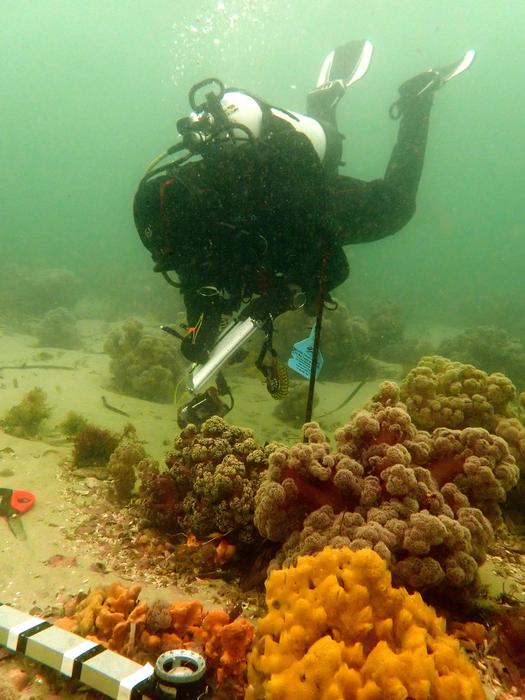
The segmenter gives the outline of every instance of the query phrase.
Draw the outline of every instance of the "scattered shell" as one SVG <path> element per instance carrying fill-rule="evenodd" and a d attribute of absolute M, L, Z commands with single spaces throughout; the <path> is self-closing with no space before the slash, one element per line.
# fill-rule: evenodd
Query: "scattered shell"
<path fill-rule="evenodd" d="M 46 564 L 53 567 L 69 567 L 77 565 L 77 561 L 75 557 L 67 557 L 60 554 L 56 554 L 45 561 Z"/>
<path fill-rule="evenodd" d="M 29 677 L 26 671 L 18 668 L 15 668 L 10 670 L 8 674 L 15 691 L 22 692 L 29 682 Z"/>

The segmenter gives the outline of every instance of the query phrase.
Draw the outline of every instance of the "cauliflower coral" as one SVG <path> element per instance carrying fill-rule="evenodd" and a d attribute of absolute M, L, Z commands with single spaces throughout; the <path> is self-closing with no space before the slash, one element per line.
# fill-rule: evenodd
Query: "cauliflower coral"
<path fill-rule="evenodd" d="M 153 524 L 205 538 L 212 533 L 228 533 L 231 539 L 241 542 L 252 542 L 257 536 L 253 522 L 254 497 L 262 474 L 267 465 L 266 450 L 258 447 L 250 430 L 230 425 L 217 415 L 205 421 L 199 431 L 193 423 L 185 427 L 175 441 L 173 449 L 166 456 L 167 471 L 160 471 L 151 464 L 142 477 L 141 502 L 146 516 Z"/>
<path fill-rule="evenodd" d="M 401 399 L 405 404 L 414 424 L 419 428 L 431 430 L 437 427 L 459 428 L 472 427 L 482 427 L 493 431 L 498 416 L 505 416 L 509 414 L 509 405 L 516 397 L 515 387 L 507 377 L 500 373 L 488 374 L 472 365 L 455 362 L 440 356 L 428 356 L 422 358 L 417 366 L 409 372 L 401 384 Z"/>
<path fill-rule="evenodd" d="M 518 480 L 519 470 L 504 440 L 479 427 L 461 430 L 437 429 L 431 434 L 417 429 L 399 398 L 399 390 L 395 384 L 386 382 L 365 409 L 356 412 L 348 423 L 335 432 L 336 450 L 332 449 L 321 429 L 314 422 L 303 427 L 308 442 L 289 447 L 274 446 L 269 458 L 269 468 L 255 498 L 255 523 L 261 535 L 284 545 L 275 562 L 284 566 L 294 563 L 298 554 L 312 554 L 327 545 L 354 549 L 371 548 L 390 564 L 396 582 L 418 589 L 434 587 L 463 587 L 473 583 L 493 535 L 490 521 L 500 523 L 499 505 Z"/>
<path fill-rule="evenodd" d="M 120 329 L 113 330 L 106 339 L 104 350 L 111 358 L 110 367 L 114 387 L 123 393 L 143 399 L 163 403 L 172 403 L 176 384 L 182 371 L 181 359 L 177 347 L 168 337 L 145 333 L 143 324 L 135 319 L 128 319 Z"/>
<path fill-rule="evenodd" d="M 446 634 L 444 620 L 416 594 L 411 595 L 403 588 L 393 588 L 385 562 L 369 548 L 354 552 L 347 548 L 338 549 L 326 548 L 318 555 L 301 557 L 294 568 L 272 572 L 266 584 L 267 615 L 259 621 L 254 647 L 248 659 L 248 685 L 245 700 L 408 700 L 484 700 L 485 696 L 479 676 L 459 647 L 459 642 Z"/>
<path fill-rule="evenodd" d="M 507 443 L 522 472 L 525 473 L 525 427 L 513 404 L 517 398 L 517 407 L 525 405 L 525 391 L 518 396 L 515 387 L 505 375 L 498 373 L 489 374 L 471 365 L 452 361 L 440 356 L 429 356 L 421 359 L 418 365 L 407 374 L 400 387 L 400 398 L 404 402 L 412 420 L 417 427 L 429 430 L 442 427 L 459 429 L 481 427 L 503 438 Z"/>

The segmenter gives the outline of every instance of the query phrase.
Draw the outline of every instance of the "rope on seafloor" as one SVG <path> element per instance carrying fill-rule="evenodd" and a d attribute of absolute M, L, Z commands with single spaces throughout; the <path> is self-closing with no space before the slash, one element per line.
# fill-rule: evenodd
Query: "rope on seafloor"
<path fill-rule="evenodd" d="M 104 395 L 101 398 L 104 407 L 113 412 L 126 417 L 130 417 L 130 414 L 120 409 L 115 407 L 108 403 Z"/>
<path fill-rule="evenodd" d="M 74 370 L 78 368 L 72 366 L 52 365 L 30 365 L 24 363 L 20 365 L 12 365 L 0 366 L 0 371 L 5 370 L 32 370 L 36 369 L 67 370 Z"/>
<path fill-rule="evenodd" d="M 364 379 L 360 381 L 350 394 L 343 402 L 333 409 L 323 414 L 318 418 L 324 418 L 338 411 L 343 408 L 346 404 L 350 402 L 364 385 L 368 380 L 368 378 L 364 378 Z"/>

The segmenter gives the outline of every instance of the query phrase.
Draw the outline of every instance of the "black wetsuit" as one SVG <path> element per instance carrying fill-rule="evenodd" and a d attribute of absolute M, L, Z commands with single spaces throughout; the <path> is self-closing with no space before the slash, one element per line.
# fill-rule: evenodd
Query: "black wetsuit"
<path fill-rule="evenodd" d="M 366 182 L 327 171 L 321 164 L 309 141 L 286 122 L 278 120 L 263 140 L 216 150 L 210 147 L 202 159 L 149 175 L 140 184 L 134 203 L 135 222 L 144 245 L 150 250 L 159 272 L 176 271 L 187 310 L 188 325 L 193 326 L 203 319 L 199 335 L 183 344 L 183 351 L 191 360 L 204 361 L 215 340 L 222 315 L 229 315 L 248 299 L 255 299 L 262 313 L 269 311 L 275 316 L 291 307 L 290 285 L 295 285 L 305 292 L 307 303 L 314 305 L 322 282 L 326 293 L 341 284 L 348 277 L 349 269 L 343 245 L 377 240 L 394 233 L 407 223 L 415 211 L 415 198 L 423 164 L 431 102 L 431 98 L 422 100 L 403 111 L 397 140 L 384 179 Z"/>
<path fill-rule="evenodd" d="M 404 110 L 400 123 L 398 137 L 386 170 L 384 178 L 367 182 L 338 174 L 333 180 L 330 188 L 332 212 L 337 228 L 337 237 L 342 245 L 375 241 L 395 233 L 408 223 L 416 209 L 416 196 L 424 161 L 432 99 L 431 93 Z"/>

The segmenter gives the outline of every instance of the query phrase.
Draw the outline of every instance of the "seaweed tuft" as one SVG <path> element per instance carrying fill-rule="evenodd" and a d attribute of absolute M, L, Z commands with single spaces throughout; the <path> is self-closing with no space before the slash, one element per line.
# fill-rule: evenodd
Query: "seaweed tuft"
<path fill-rule="evenodd" d="M 42 426 L 44 422 L 51 414 L 51 409 L 47 402 L 47 395 L 41 388 L 35 387 L 26 394 L 19 403 L 9 409 L 1 423 L 1 425 L 6 432 L 17 437 L 32 439 L 39 437 Z"/>
<path fill-rule="evenodd" d="M 116 448 L 119 442 L 119 437 L 114 433 L 108 430 L 89 424 L 77 434 L 74 440 L 72 459 L 72 464 L 73 468 L 94 468 L 107 466 L 111 455 Z"/>

